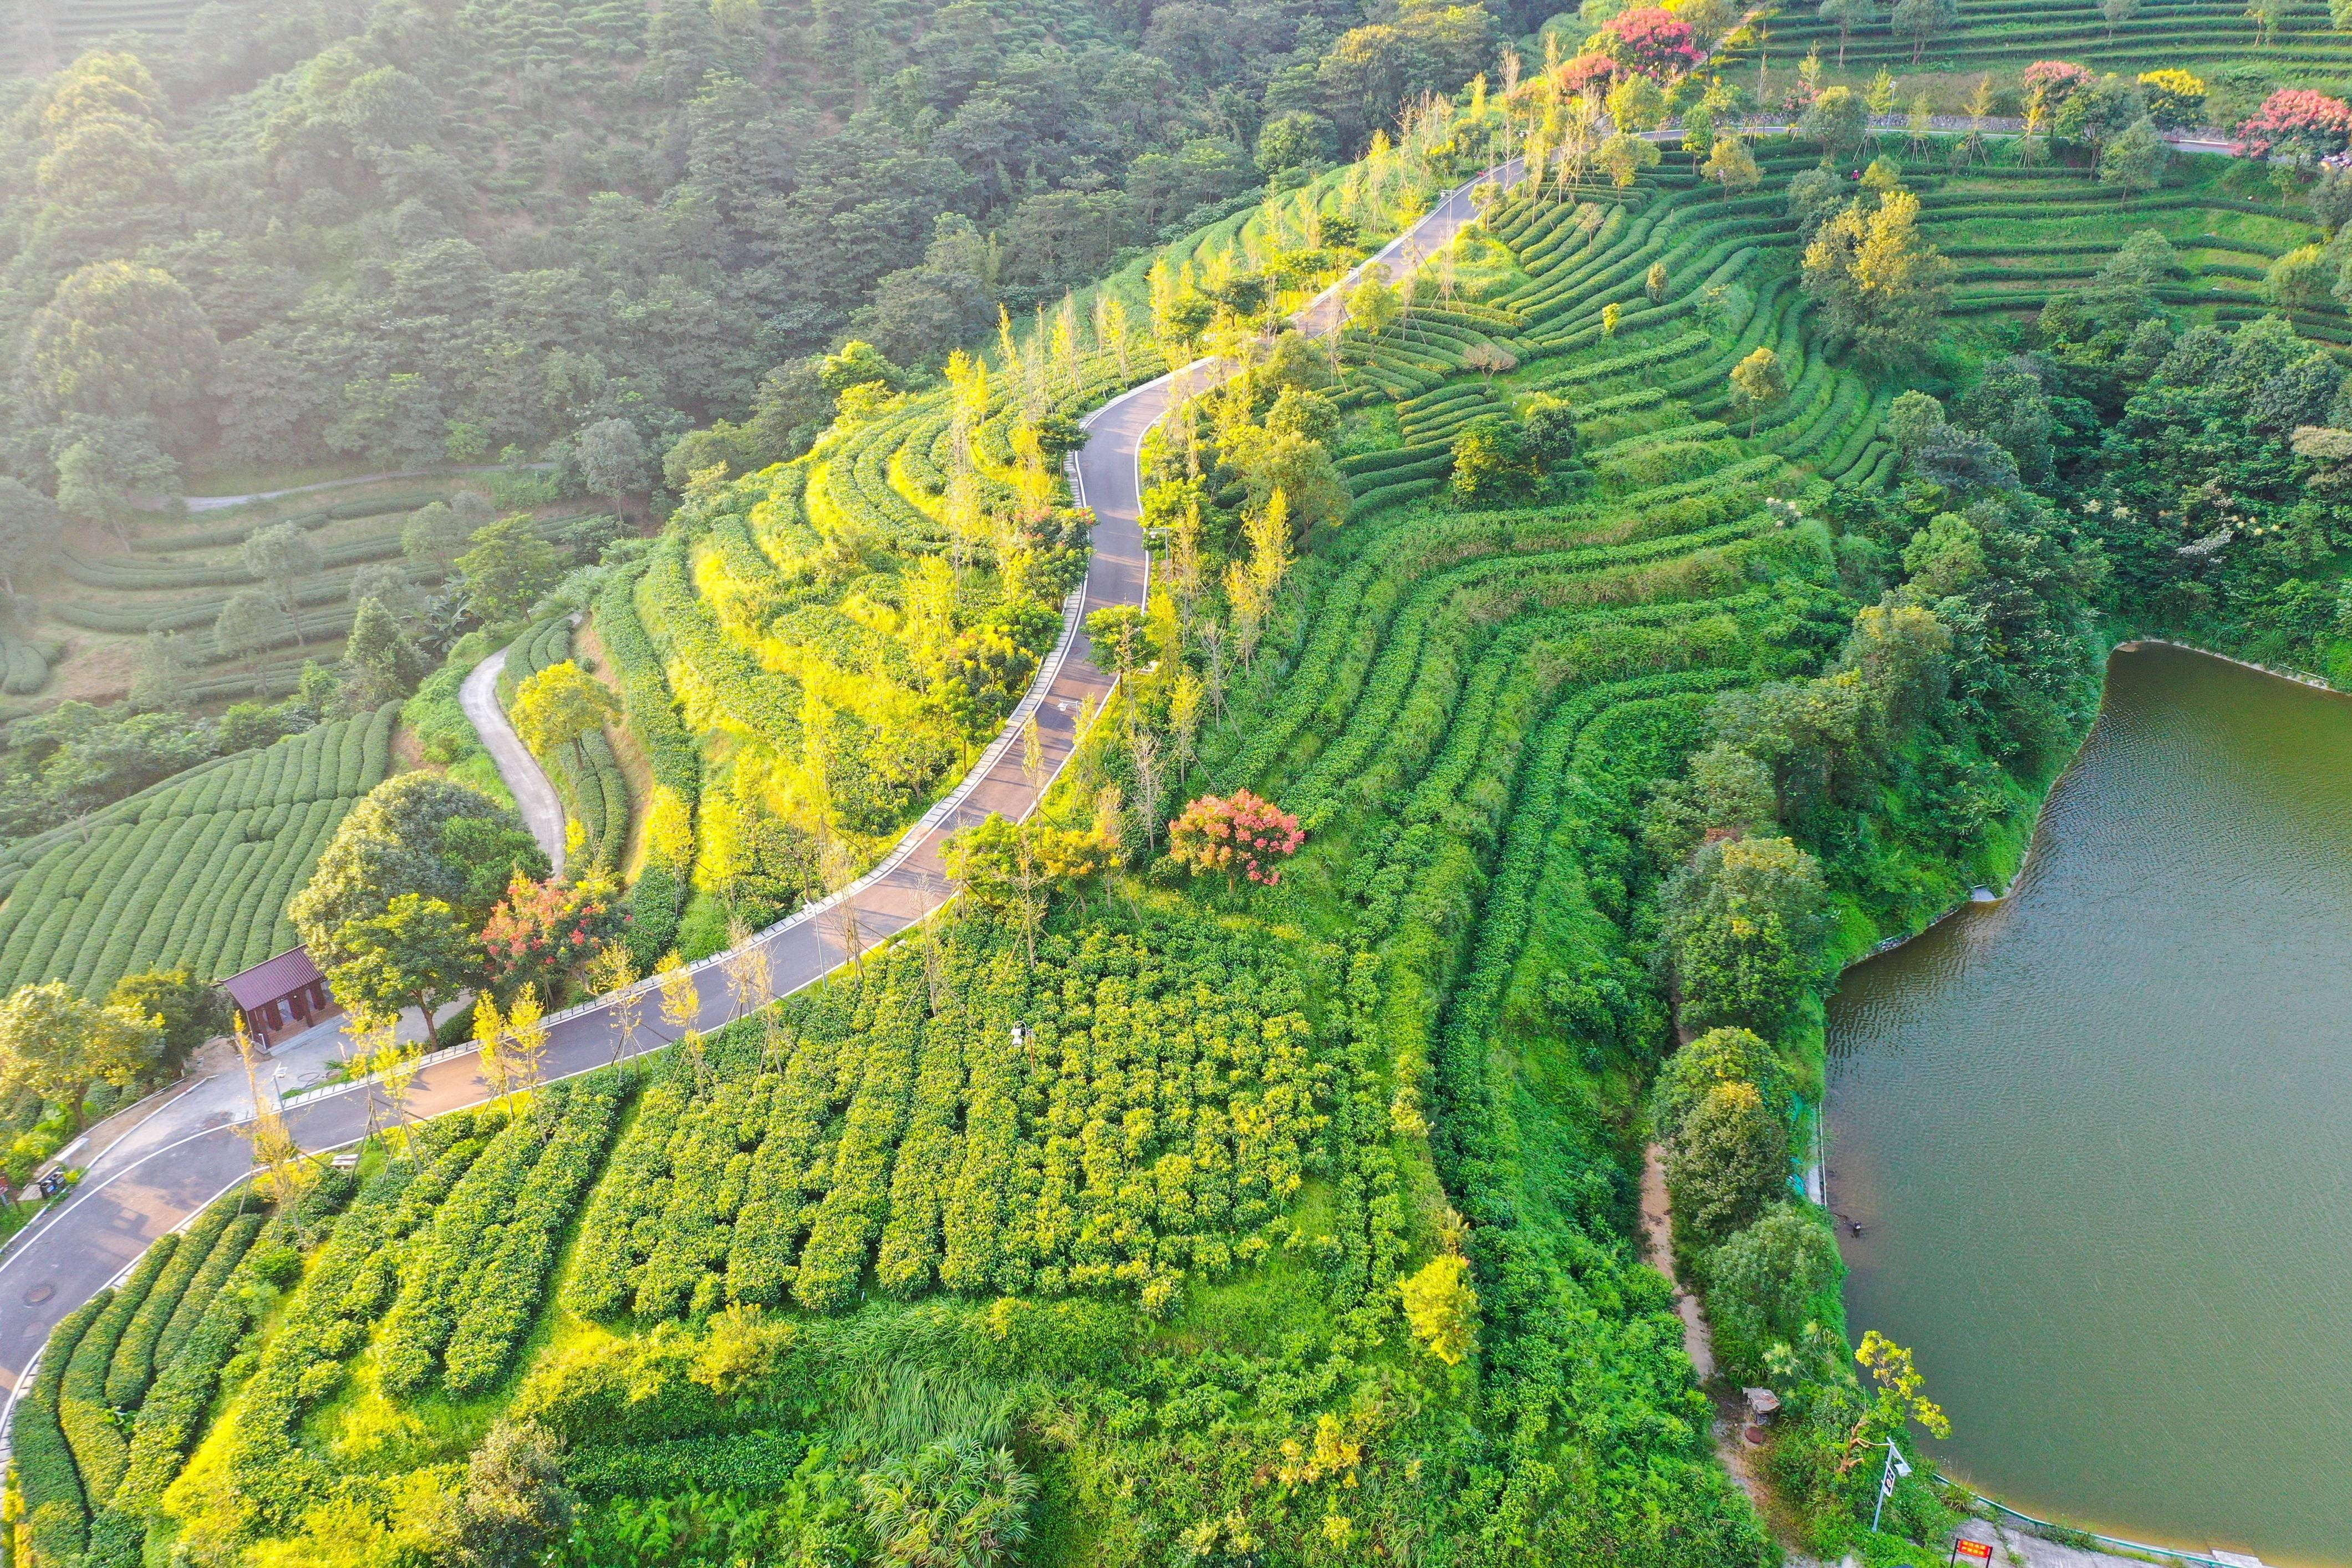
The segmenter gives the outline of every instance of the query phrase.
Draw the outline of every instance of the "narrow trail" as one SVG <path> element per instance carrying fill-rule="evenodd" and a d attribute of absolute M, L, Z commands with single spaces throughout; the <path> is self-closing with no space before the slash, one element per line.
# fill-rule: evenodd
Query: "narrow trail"
<path fill-rule="evenodd" d="M 848 889 L 752 937 L 744 947 L 765 952 L 775 996 L 785 996 L 819 981 L 847 961 L 846 935 L 865 948 L 908 928 L 943 905 L 952 891 L 940 862 L 943 841 L 994 812 L 1017 820 L 1029 815 L 1075 751 L 1079 713 L 1097 710 L 1113 682 L 1093 659 L 1082 620 L 1097 608 L 1143 604 L 1150 565 L 1140 521 L 1140 448 L 1145 434 L 1183 398 L 1223 379 L 1225 367 L 1204 359 L 1114 396 L 1082 421 L 1089 437 L 1070 468 L 1076 500 L 1095 511 L 1094 551 L 1086 583 L 1066 603 L 1062 638 L 999 733 L 956 788 L 915 823 L 881 863 Z M 54 1324 L 130 1267 L 156 1237 L 178 1226 L 251 1173 L 254 1159 L 243 1120 L 220 1111 L 192 1125 L 167 1120 L 168 1111 L 149 1122 L 138 1158 L 93 1163 L 76 1194 L 0 1260 L 0 1388 L 19 1386 Z M 1478 217 L 1470 194 L 1477 184 L 1517 177 L 1516 159 L 1453 190 L 1414 226 L 1296 312 L 1292 321 L 1309 334 L 1334 331 L 1345 319 L 1344 290 L 1369 267 L 1413 267 Z M 646 1023 L 625 1039 L 609 994 L 550 1016 L 545 1073 L 552 1081 L 667 1046 L 671 1037 Z M 371 1079 L 289 1097 L 285 1121 L 303 1148 L 320 1152 L 358 1142 L 386 1119 L 391 1107 Z M 408 1113 L 423 1118 L 476 1107 L 494 1098 L 476 1051 L 467 1047 L 426 1057 L 410 1086 Z M 700 1005 L 694 1026 L 709 1033 L 740 1016 L 725 976 L 735 949 L 690 965 Z M 1025 780 L 1019 736 L 1034 715 L 1046 764 L 1036 786 Z M 495 701 L 496 669 L 486 664 L 467 679 L 469 688 L 488 669 L 488 713 L 467 710 L 487 740 L 507 727 Z"/>
<path fill-rule="evenodd" d="M 565 867 L 566 817 L 559 795 L 543 769 L 513 729 L 499 700 L 497 686 L 510 650 L 502 647 L 475 667 L 462 682 L 459 692 L 460 707 L 480 736 L 513 796 L 524 824 L 551 863 L 553 874 L 560 877 Z"/>
<path fill-rule="evenodd" d="M 1666 1279 L 1673 1289 L 1676 1311 L 1683 1322 L 1685 1349 L 1702 1387 L 1711 1384 L 1718 1373 L 1710 1331 L 1697 1298 L 1682 1284 L 1676 1272 L 1671 1242 L 1671 1215 L 1664 1174 L 1663 1144 L 1652 1143 L 1645 1147 L 1640 1201 L 1644 1258 Z M 1748 1496 L 1759 1514 L 1769 1517 L 1767 1493 L 1746 1442 L 1744 1411 L 1717 1400 L 1712 1431 L 1720 1462 Z"/>

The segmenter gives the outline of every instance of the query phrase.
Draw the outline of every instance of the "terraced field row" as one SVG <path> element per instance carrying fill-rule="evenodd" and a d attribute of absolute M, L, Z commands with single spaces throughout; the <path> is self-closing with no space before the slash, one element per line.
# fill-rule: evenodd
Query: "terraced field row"
<path fill-rule="evenodd" d="M 1419 304 L 1378 337 L 1349 333 L 1344 404 L 1392 405 L 1399 441 L 1341 460 L 1360 516 L 1434 491 L 1451 469 L 1450 443 L 1467 425 L 1537 391 L 1569 397 L 1604 479 L 1634 483 L 1691 441 L 1716 438 L 1695 423 L 1712 419 L 1831 479 L 1871 485 L 1891 477 L 1895 455 L 1875 431 L 1893 394 L 1823 355 L 1796 276 L 1801 248 L 1785 193 L 1789 177 L 1818 162 L 1811 148 L 1780 139 L 1759 144 L 1762 185 L 1732 199 L 1699 184 L 1687 163 L 1647 174 L 1630 190 L 1569 199 L 1516 192 L 1488 212 L 1487 232 L 1510 251 L 1524 279 L 1480 303 L 1433 301 L 1425 277 Z M 2125 196 L 2082 168 L 1985 168 L 1906 177 L 1923 198 L 1922 230 L 1957 262 L 1956 314 L 2034 311 L 2055 292 L 2087 281 L 2130 234 L 2154 227 L 2176 245 L 2179 282 L 2161 291 L 2166 302 L 2227 321 L 2267 310 L 2259 290 L 2268 262 L 2315 237 L 2310 226 L 2218 189 L 2221 160 L 2186 160 L 2170 185 L 2148 195 Z M 1789 396 L 1753 416 L 1735 405 L 1727 374 L 1758 346 L 1772 347 L 1792 381 Z M 2352 321 L 2330 306 L 2285 311 L 2308 336 L 2352 344 Z M 1481 342 L 1504 349 L 1517 368 L 1492 378 L 1472 372 L 1465 358 Z"/>
<path fill-rule="evenodd" d="M 294 944 L 296 937 L 284 911 L 344 816 L 389 770 L 396 704 L 373 713 L 331 722 L 273 744 L 205 763 L 72 825 L 10 846 L 0 877 L 0 990 L 49 979 L 62 979 L 87 996 L 102 996 L 122 975 L 185 964 L 205 980 L 235 972 Z"/>
<path fill-rule="evenodd" d="M 583 853 L 566 865 L 593 866 L 609 875 L 619 871 L 629 836 L 632 811 L 627 785 L 608 735 L 601 729 L 558 746 L 551 755 L 541 757 L 563 804 L 569 825 L 576 825 L 583 847 Z M 549 666 L 573 658 L 572 624 L 569 616 L 554 616 L 532 626 L 511 646 L 499 687 L 501 702 L 509 705 L 519 686 Z"/>
<path fill-rule="evenodd" d="M 2303 0 L 2284 6 L 2275 30 L 2265 42 L 2247 9 L 2231 0 L 2148 0 L 2132 16 L 2111 27 L 2092 5 L 2052 5 L 2034 0 L 1993 0 L 1963 7 L 1958 25 L 1929 42 L 1917 66 L 1912 64 L 1912 42 L 1891 33 L 1882 9 L 1879 25 L 1854 30 L 1846 46 L 1846 68 L 1866 74 L 1883 66 L 1895 71 L 2017 68 L 2040 58 L 2064 58 L 2119 71 L 2147 70 L 2160 66 L 2242 60 L 2290 76 L 2343 75 L 2346 45 L 2342 35 L 2331 31 L 2328 7 Z M 1838 49 L 1837 27 L 1804 7 L 1774 21 L 1773 42 L 1801 54 L 1815 44 L 1832 60 Z"/>

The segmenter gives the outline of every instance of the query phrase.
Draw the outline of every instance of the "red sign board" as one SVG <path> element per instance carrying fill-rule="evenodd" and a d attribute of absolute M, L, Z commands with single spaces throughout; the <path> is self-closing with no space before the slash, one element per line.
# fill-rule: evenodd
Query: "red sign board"
<path fill-rule="evenodd" d="M 1987 1564 L 1991 1563 L 1993 1553 L 1991 1544 L 1964 1539 L 1957 1542 L 1955 1547 L 1955 1560 Z"/>

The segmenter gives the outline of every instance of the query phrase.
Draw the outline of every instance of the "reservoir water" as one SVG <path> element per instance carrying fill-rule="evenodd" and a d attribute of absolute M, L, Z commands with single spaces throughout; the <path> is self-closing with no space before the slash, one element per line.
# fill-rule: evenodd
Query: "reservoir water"
<path fill-rule="evenodd" d="M 1916 941 L 1851 970 L 1833 998 L 1829 1020 L 1832 1204 L 1867 1227 L 1846 1249 L 1851 1330 L 1878 1329 L 1912 1347 L 1955 1432 L 1932 1450 L 1947 1471 L 2024 1510 L 2145 1542 L 2255 1552 L 2268 1564 L 2352 1566 L 2352 701 L 2182 650 L 2151 646 L 2113 657 L 2103 712 L 2077 760 L 2050 796 L 2025 872 L 2002 903 L 1971 905 Z"/>

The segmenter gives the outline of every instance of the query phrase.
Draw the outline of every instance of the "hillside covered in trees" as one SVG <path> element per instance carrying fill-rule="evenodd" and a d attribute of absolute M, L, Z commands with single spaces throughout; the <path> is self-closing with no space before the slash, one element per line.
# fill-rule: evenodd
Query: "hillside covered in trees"
<path fill-rule="evenodd" d="M 20 90 L 13 289 L 20 514 L 81 522 L 28 616 L 160 604 L 289 689 L 215 712 L 161 679 L 201 662 L 153 628 L 139 694 L 17 720 L 0 900 L 0 1081 L 33 1158 L 173 1059 L 173 1005 L 222 967 L 299 934 L 350 1005 L 386 1113 L 353 1170 L 302 1158 L 265 1115 L 261 1171 L 58 1325 L 14 1419 L 9 1544 L 27 1568 L 296 1564 L 1773 1564 L 1787 1548 L 1926 1565 L 1970 1501 L 1923 1462 L 1942 1379 L 1843 1310 L 1831 1217 L 1805 1196 L 1823 1091 L 1822 998 L 1843 963 L 2013 873 L 2044 792 L 2092 720 L 2108 645 L 2164 633 L 2352 685 L 2349 108 L 2290 57 L 2231 118 L 2240 156 L 2180 155 L 2164 135 L 2213 113 L 2210 83 L 2166 61 L 2039 59 L 2003 81 L 2021 125 L 1888 123 L 1818 67 L 1759 104 L 1748 67 L 1783 44 L 1708 2 L 1565 16 L 1164 5 L 1143 16 L 735 6 L 663 8 L 198 12 L 176 43 L 105 46 Z M 1034 726 L 1008 737 L 1040 807 L 956 836 L 945 912 L 879 944 L 831 908 L 849 963 L 781 1002 L 742 938 L 846 887 L 944 795 L 1073 632 L 1116 688 L 1052 777 Z M 1140 452 L 1150 592 L 1075 623 L 1097 523 L 1065 467 L 1107 398 L 1212 355 Z M 128 491 L 214 462 L 465 463 L 512 447 L 493 474 L 442 471 L 341 506 L 294 497 L 209 523 L 125 510 Z M 552 776 L 568 821 L 562 873 L 521 833 L 457 691 L 501 648 L 495 699 Z M 477 1051 L 487 1101 L 412 1120 L 401 1011 Z M 610 994 L 628 1061 L 544 1082 L 550 1012 Z M 1486 170 L 1461 234 L 1377 271 L 1358 264 Z M 1719 1375 L 1695 1377 L 1675 1287 L 1700 1300 Z M 1302 331 L 1296 312 L 1336 282 L 1347 324 Z M 1873 1516 L 1890 1442 L 1920 1462 Z M 1750 1444 L 1742 1388 L 1781 1400 Z M 1671 1208 L 1661 1271 L 1641 1217 Z"/>

